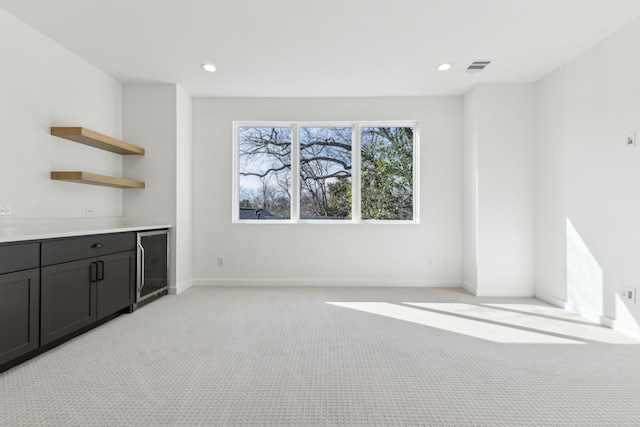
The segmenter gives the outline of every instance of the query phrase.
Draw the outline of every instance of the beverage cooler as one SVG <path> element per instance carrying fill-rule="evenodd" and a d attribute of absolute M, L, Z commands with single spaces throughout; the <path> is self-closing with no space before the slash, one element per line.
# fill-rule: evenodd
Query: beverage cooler
<path fill-rule="evenodd" d="M 168 271 L 169 249 L 169 229 L 160 230 L 146 231 L 137 233 L 137 268 L 136 291 L 136 300 L 133 308 L 136 309 L 168 293 Z"/>

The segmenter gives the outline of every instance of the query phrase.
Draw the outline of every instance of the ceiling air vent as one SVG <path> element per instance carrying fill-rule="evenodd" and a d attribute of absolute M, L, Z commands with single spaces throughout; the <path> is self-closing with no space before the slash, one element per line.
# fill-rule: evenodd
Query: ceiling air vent
<path fill-rule="evenodd" d="M 474 61 L 466 67 L 465 72 L 468 73 L 476 73 L 481 71 L 485 69 L 491 62 L 490 60 L 478 60 Z"/>

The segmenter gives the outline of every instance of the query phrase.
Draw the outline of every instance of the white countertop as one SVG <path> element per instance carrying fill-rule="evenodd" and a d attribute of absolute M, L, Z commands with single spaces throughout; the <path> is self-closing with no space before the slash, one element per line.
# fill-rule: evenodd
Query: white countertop
<path fill-rule="evenodd" d="M 6 220 L 0 221 L 0 243 L 27 241 L 100 234 L 153 230 L 171 228 L 171 225 L 161 224 L 129 223 L 121 218 L 102 218 L 92 219 L 78 218 L 76 219 L 32 219 Z"/>

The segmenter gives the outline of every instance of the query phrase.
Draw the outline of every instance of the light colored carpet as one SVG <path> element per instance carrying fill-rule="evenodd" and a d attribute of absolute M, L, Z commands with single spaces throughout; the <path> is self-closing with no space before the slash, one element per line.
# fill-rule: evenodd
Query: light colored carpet
<path fill-rule="evenodd" d="M 637 341 L 532 299 L 475 298 L 460 289 L 376 288 L 281 288 L 192 288 L 178 296 L 166 296 L 129 315 L 125 315 L 0 375 L 0 424 L 14 426 L 140 426 L 144 425 L 335 426 L 421 426 L 640 426 L 640 346 Z"/>

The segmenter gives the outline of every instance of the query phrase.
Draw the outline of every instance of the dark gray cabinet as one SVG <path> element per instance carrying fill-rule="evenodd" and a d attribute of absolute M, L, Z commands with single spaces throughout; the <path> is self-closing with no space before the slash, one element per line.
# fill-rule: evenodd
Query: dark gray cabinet
<path fill-rule="evenodd" d="M 134 302 L 135 282 L 136 264 L 134 251 L 120 253 L 104 256 L 98 260 L 97 305 L 97 319 L 100 320 L 125 308 L 132 306 Z"/>
<path fill-rule="evenodd" d="M 115 234 L 47 241 L 42 243 L 41 296 L 41 326 L 40 335 L 41 345 L 45 345 L 75 332 L 132 305 L 134 301 L 135 261 L 135 233 L 120 233 Z"/>
<path fill-rule="evenodd" d="M 135 302 L 136 258 L 136 232 L 123 232 L 118 233 L 0 244 L 0 372 L 12 367 L 116 316 L 133 308 Z"/>
<path fill-rule="evenodd" d="M 39 243 L 29 243 L 27 244 L 12 244 L 0 246 L 0 365 L 26 354 L 38 348 L 39 344 L 39 299 L 40 295 L 39 268 Z"/>
<path fill-rule="evenodd" d="M 39 344 L 39 268 L 24 271 L 0 275 L 0 365 L 38 348 Z"/>
<path fill-rule="evenodd" d="M 95 306 L 96 296 L 96 283 L 90 280 L 91 260 L 81 260 L 51 266 L 43 267 L 41 271 L 42 278 L 41 293 L 41 344 L 44 345 L 63 337 L 96 321 L 96 310 Z"/>

